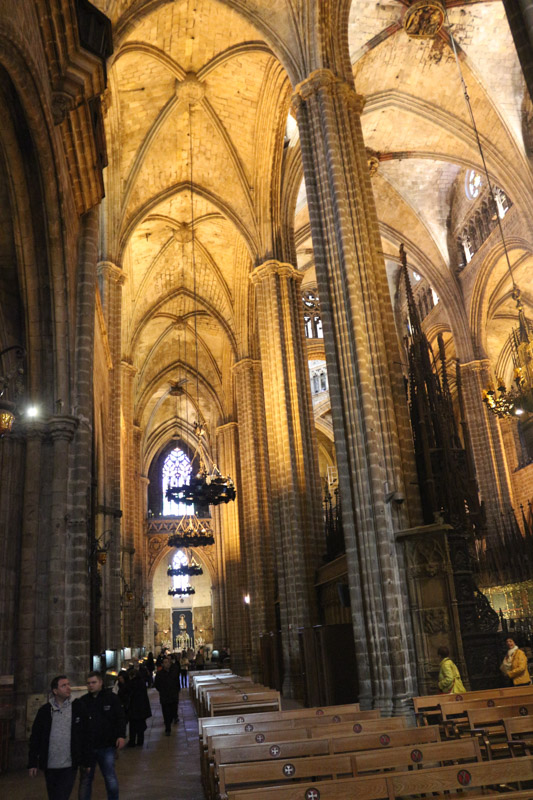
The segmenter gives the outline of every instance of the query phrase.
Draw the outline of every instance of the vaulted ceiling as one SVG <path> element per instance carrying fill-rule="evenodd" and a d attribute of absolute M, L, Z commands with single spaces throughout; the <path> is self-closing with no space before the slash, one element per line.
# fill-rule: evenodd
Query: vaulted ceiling
<path fill-rule="evenodd" d="M 113 20 L 116 49 L 110 65 L 106 123 L 109 161 L 106 178 L 106 258 L 117 261 L 124 271 L 122 344 L 124 357 L 136 367 L 135 415 L 144 432 L 148 455 L 172 435 L 184 435 L 200 413 L 211 428 L 233 417 L 232 366 L 238 359 L 255 354 L 249 273 L 254 266 L 273 254 L 278 235 L 279 203 L 283 201 L 283 153 L 298 145 L 297 132 L 284 144 L 294 64 L 308 59 L 294 32 L 301 2 L 218 0 L 97 0 L 96 4 Z M 453 313 L 464 292 L 452 270 L 448 227 L 452 206 L 467 168 L 482 169 L 461 86 L 458 69 L 447 35 L 425 40 L 410 39 L 403 30 L 404 2 L 353 0 L 349 18 L 349 43 L 356 88 L 366 99 L 362 124 L 366 145 L 378 154 L 379 166 L 373 185 L 393 292 L 398 242 L 406 240 L 415 267 L 442 299 L 442 315 Z M 532 238 L 528 217 L 533 198 L 533 184 L 525 126 L 531 110 L 501 1 L 457 3 L 449 2 L 449 21 L 492 178 L 512 198 L 522 239 L 522 273 L 525 281 Z M 511 310 L 504 270 L 485 304 L 486 313 L 505 321 L 483 340 L 496 359 Z M 295 232 L 298 265 L 312 281 L 313 257 L 304 187 L 296 203 Z M 169 393 L 170 382 L 181 382 L 177 392 Z"/>

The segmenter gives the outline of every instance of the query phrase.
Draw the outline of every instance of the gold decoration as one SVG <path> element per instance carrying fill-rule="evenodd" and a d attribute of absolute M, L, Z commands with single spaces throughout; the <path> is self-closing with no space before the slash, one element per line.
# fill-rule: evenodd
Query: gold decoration
<path fill-rule="evenodd" d="M 0 409 L 0 438 L 11 431 L 15 416 L 12 411 L 4 407 Z"/>
<path fill-rule="evenodd" d="M 405 32 L 412 38 L 433 38 L 437 36 L 441 29 L 444 22 L 445 14 L 444 8 L 442 4 L 439 0 L 418 0 L 407 9 L 403 23 Z"/>

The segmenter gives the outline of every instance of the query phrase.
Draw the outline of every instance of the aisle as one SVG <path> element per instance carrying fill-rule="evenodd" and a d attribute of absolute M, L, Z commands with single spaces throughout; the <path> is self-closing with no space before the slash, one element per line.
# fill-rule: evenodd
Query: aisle
<path fill-rule="evenodd" d="M 121 800 L 198 800 L 205 800 L 200 777 L 197 718 L 187 690 L 181 690 L 178 725 L 174 726 L 170 737 L 166 737 L 157 692 L 149 689 L 153 717 L 148 722 L 144 747 L 126 748 L 120 752 L 117 767 Z M 25 771 L 0 776 L 0 793 L 8 800 L 47 800 L 43 774 L 35 779 L 30 779 Z M 92 794 L 93 800 L 105 800 L 106 795 L 104 783 L 97 767 Z M 72 795 L 71 800 L 77 800 L 77 786 Z"/>

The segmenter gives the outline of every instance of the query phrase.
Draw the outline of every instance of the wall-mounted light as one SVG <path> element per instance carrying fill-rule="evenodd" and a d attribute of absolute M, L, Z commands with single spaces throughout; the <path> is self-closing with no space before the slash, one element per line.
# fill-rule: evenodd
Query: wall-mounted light
<path fill-rule="evenodd" d="M 243 598 L 245 604 L 248 605 L 250 604 L 250 596 L 249 594 L 245 594 Z"/>

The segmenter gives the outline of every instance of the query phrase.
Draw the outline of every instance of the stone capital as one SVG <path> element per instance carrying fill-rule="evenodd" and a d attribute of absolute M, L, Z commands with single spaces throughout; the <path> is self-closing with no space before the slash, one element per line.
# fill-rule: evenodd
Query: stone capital
<path fill-rule="evenodd" d="M 290 264 L 271 259 L 265 262 L 254 269 L 250 275 L 250 279 L 253 284 L 257 284 L 269 277 L 273 275 L 278 275 L 289 279 L 293 279 L 301 284 L 304 275 L 296 269 Z"/>
<path fill-rule="evenodd" d="M 489 372 L 491 367 L 491 363 L 489 359 L 486 358 L 482 359 L 476 359 L 472 361 L 464 363 L 460 363 L 460 367 L 461 371 L 470 371 L 476 373 L 482 373 Z"/>
<path fill-rule="evenodd" d="M 127 375 L 132 378 L 137 374 L 138 370 L 131 362 L 124 360 L 120 362 L 123 373 Z"/>
<path fill-rule="evenodd" d="M 307 78 L 296 85 L 294 91 L 292 102 L 297 111 L 299 104 L 306 101 L 320 91 L 324 91 L 333 94 L 339 94 L 359 115 L 362 111 L 365 103 L 365 98 L 357 93 L 354 88 L 344 79 L 336 75 L 330 69 L 319 69 L 312 72 Z"/>
<path fill-rule="evenodd" d="M 236 432 L 238 429 L 238 423 L 233 421 L 220 426 L 219 426 L 214 430 L 217 436 L 224 434 L 227 432 Z"/>
<path fill-rule="evenodd" d="M 26 421 L 18 424 L 16 428 L 9 436 L 10 439 L 19 438 L 28 440 L 31 439 L 44 439 L 48 432 L 48 428 L 46 422 L 38 420 L 31 421 Z"/>
<path fill-rule="evenodd" d="M 76 418 L 71 416 L 53 416 L 47 422 L 47 424 L 50 435 L 53 440 L 58 440 L 71 441 L 80 421 Z"/>
<path fill-rule="evenodd" d="M 261 361 L 256 359 L 248 358 L 243 358 L 234 364 L 232 368 L 233 375 L 244 373 L 256 369 L 261 369 Z"/>
<path fill-rule="evenodd" d="M 109 261 L 102 261 L 97 263 L 97 273 L 99 277 L 101 276 L 112 280 L 121 285 L 125 282 L 125 275 L 121 267 Z"/>

